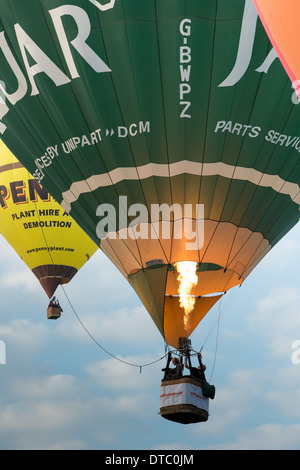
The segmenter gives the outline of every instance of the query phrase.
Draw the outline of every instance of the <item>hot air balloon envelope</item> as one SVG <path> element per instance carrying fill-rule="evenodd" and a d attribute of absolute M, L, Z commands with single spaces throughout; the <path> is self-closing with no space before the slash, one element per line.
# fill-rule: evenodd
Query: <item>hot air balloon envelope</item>
<path fill-rule="evenodd" d="M 202 318 L 227 290 L 242 283 L 263 257 L 298 222 L 300 197 L 299 130 L 300 109 L 292 103 L 290 82 L 263 28 L 252 0 L 144 0 L 80 0 L 66 1 L 1 0 L 0 79 L 2 83 L 3 102 L 0 108 L 0 130 L 7 145 L 35 177 L 103 250 L 135 289 L 168 344 L 177 347 L 179 336 L 188 337 Z M 188 293 L 194 297 L 194 308 L 187 315 L 179 297 L 178 262 L 194 262 L 196 281 Z"/>
<path fill-rule="evenodd" d="M 38 182 L 27 171 L 1 141 L 0 146 L 0 232 L 35 275 L 40 282 L 49 298 L 52 297 L 58 285 L 69 282 L 79 270 L 97 250 L 97 246 L 80 228 L 74 220 L 70 217 Z"/>

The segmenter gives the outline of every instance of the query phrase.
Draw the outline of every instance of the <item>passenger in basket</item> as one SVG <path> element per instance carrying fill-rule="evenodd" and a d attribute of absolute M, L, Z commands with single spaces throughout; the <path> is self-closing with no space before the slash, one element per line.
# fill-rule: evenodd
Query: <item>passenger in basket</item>
<path fill-rule="evenodd" d="M 55 296 L 53 296 L 53 297 L 50 301 L 48 307 L 48 308 L 51 307 L 60 308 L 62 313 L 63 311 L 60 305 L 58 300 L 57 300 Z"/>
<path fill-rule="evenodd" d="M 199 379 L 203 381 L 206 381 L 205 373 L 206 367 L 203 363 L 202 365 L 201 357 L 200 355 L 198 356 L 199 360 L 199 365 L 196 369 L 196 367 L 189 367 L 188 363 L 187 362 L 187 357 L 185 360 L 185 367 L 191 371 L 191 376 L 197 379 Z"/>
<path fill-rule="evenodd" d="M 182 369 L 183 371 L 182 365 L 179 359 L 175 357 L 173 357 L 172 360 L 173 365 L 175 366 L 174 369 L 169 369 L 166 375 L 166 378 L 169 379 L 176 379 L 182 376 Z"/>

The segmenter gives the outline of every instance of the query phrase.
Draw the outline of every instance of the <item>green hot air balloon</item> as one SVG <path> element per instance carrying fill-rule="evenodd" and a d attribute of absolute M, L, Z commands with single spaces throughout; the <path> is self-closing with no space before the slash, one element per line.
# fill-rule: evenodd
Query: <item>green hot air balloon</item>
<path fill-rule="evenodd" d="M 248 0 L 50 0 L 1 0 L 0 77 L 1 82 L 0 121 L 1 138 L 22 163 L 102 249 L 133 286 L 168 344 L 176 348 L 180 337 L 187 338 L 203 317 L 227 290 L 242 283 L 257 264 L 269 251 L 298 221 L 300 197 L 299 189 L 300 109 L 293 101 L 291 85 L 261 24 L 252 1 Z M 186 299 L 193 304 L 187 308 L 181 294 L 182 280 L 177 273 L 183 261 L 192 266 L 194 278 L 185 291 Z"/>

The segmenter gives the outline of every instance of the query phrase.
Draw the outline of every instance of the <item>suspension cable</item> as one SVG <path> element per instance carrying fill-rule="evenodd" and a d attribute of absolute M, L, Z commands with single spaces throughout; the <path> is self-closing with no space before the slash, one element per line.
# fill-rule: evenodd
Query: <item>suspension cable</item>
<path fill-rule="evenodd" d="M 212 370 L 210 378 L 208 382 L 211 382 L 214 371 L 216 361 L 218 345 L 219 337 L 220 317 L 221 319 L 221 300 L 223 299 L 220 299 L 219 308 L 218 320 L 217 329 L 216 341 L 215 348 L 214 358 Z"/>
<path fill-rule="evenodd" d="M 61 285 L 61 287 L 70 306 L 78 321 L 82 327 L 95 344 L 103 351 L 108 355 L 114 359 L 120 362 L 130 366 L 135 367 L 140 369 L 140 373 L 142 372 L 142 368 L 148 366 L 152 365 L 160 361 L 166 357 L 168 353 L 166 353 L 161 357 L 160 358 L 148 363 L 142 364 L 141 365 L 132 363 L 129 362 L 119 358 L 113 354 L 101 345 L 99 341 L 93 336 L 84 324 L 80 318 L 71 302 L 71 301 L 65 290 L 63 285 Z"/>

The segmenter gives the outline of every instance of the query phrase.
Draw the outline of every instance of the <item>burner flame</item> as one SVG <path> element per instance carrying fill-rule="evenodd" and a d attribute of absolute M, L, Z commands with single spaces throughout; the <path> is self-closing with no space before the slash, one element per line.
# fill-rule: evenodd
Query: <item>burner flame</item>
<path fill-rule="evenodd" d="M 175 267 L 178 273 L 179 289 L 180 302 L 180 306 L 184 309 L 184 319 L 183 319 L 186 330 L 188 331 L 189 327 L 190 319 L 190 314 L 194 308 L 196 298 L 190 295 L 193 287 L 198 284 L 197 269 L 197 263 L 189 261 L 184 261 L 182 262 L 175 263 Z"/>

